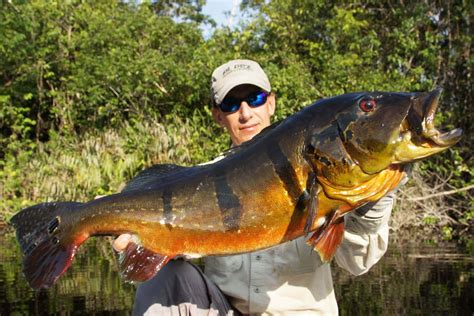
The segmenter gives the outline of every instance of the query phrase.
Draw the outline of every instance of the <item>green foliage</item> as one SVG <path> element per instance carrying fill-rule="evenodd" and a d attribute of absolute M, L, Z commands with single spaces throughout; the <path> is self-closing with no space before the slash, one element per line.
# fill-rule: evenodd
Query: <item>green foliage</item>
<path fill-rule="evenodd" d="M 452 227 L 446 226 L 447 227 L 443 227 L 442 231 L 443 235 L 443 238 L 446 240 L 451 240 L 453 237 L 453 229 Z"/>
<path fill-rule="evenodd" d="M 14 41 L 8 40 L 2 45 L 1 68 L 5 84 L 0 87 L 0 94 L 9 99 L 9 108 L 22 108 L 22 115 L 31 118 L 37 118 L 36 132 L 29 135 L 41 139 L 48 138 L 47 129 L 54 128 L 64 133 L 80 132 L 91 126 L 98 128 L 116 126 L 125 119 L 141 119 L 152 113 L 169 113 L 176 108 L 187 110 L 202 106 L 201 101 L 206 93 L 208 79 L 202 68 L 210 57 L 203 58 L 199 51 L 203 38 L 196 24 L 191 22 L 176 22 L 168 15 L 156 15 L 154 6 L 146 4 L 139 6 L 111 1 L 89 2 L 38 2 L 16 6 L 14 10 L 7 4 L 3 6 L 1 27 L 4 31 L 3 38 L 14 37 Z M 19 134 L 9 123 L 4 134 Z M 14 113 L 8 115 L 21 121 Z M 23 120 L 23 125 L 31 125 Z"/>

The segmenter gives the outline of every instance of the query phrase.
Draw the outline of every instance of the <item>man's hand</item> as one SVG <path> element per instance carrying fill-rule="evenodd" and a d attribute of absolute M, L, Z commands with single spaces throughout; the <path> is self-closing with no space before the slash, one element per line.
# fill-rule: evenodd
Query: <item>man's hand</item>
<path fill-rule="evenodd" d="M 129 243 L 131 242 L 132 235 L 127 233 L 121 235 L 114 240 L 112 245 L 115 251 L 120 252 L 124 251 Z"/>

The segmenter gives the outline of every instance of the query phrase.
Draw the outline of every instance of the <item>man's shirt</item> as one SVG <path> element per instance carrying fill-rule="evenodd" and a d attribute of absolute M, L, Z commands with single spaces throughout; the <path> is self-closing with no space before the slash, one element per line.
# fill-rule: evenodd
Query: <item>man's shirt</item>
<path fill-rule="evenodd" d="M 317 252 L 312 250 L 303 237 L 265 250 L 239 255 L 205 258 L 205 273 L 228 297 L 233 306 L 243 313 L 268 315 L 272 314 L 299 315 L 338 315 L 338 309 L 333 287 L 330 265 L 322 263 Z M 393 204 L 393 192 L 374 204 L 348 214 L 345 218 L 345 231 L 343 241 L 336 253 L 335 260 L 339 266 L 353 274 L 358 275 L 366 272 L 383 256 L 387 249 L 389 228 L 388 224 Z"/>

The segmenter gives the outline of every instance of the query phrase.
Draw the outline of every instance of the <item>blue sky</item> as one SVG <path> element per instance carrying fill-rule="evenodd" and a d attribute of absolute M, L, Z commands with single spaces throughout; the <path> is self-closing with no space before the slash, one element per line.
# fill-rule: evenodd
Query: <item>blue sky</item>
<path fill-rule="evenodd" d="M 206 4 L 203 8 L 203 13 L 209 15 L 217 22 L 218 26 L 227 25 L 229 21 L 230 13 L 233 7 L 233 3 L 237 2 L 240 3 L 240 1 L 230 0 L 207 0 Z"/>
<path fill-rule="evenodd" d="M 237 10 L 234 18 L 233 18 L 231 26 L 237 25 L 240 13 L 238 9 L 240 4 L 241 0 L 207 0 L 206 4 L 203 8 L 203 13 L 208 15 L 215 20 L 218 26 L 229 26 L 230 18 L 233 6 L 234 4 Z M 204 35 L 208 37 L 210 31 L 209 29 L 204 29 Z"/>

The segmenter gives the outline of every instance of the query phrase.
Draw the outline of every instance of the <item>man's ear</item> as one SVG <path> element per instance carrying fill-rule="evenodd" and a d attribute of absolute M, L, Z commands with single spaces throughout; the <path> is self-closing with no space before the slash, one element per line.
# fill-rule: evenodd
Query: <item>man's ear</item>
<path fill-rule="evenodd" d="M 217 107 L 213 106 L 212 109 L 212 115 L 215 121 L 222 127 L 223 127 L 222 120 L 222 113 Z"/>
<path fill-rule="evenodd" d="M 272 92 L 271 92 L 267 99 L 269 109 L 269 113 L 271 117 L 275 112 L 276 108 L 276 97 L 274 93 Z"/>

